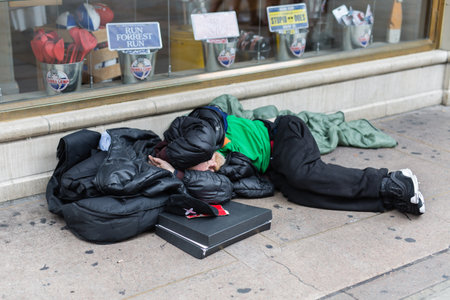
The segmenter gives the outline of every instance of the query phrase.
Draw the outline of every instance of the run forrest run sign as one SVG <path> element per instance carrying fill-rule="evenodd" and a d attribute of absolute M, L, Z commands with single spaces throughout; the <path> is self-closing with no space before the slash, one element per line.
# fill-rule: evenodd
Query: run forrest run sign
<path fill-rule="evenodd" d="M 161 49 L 162 45 L 159 22 L 145 22 L 143 23 L 110 23 L 106 24 L 108 42 L 108 46 L 111 51 L 116 50 L 124 50 L 147 49 Z"/>

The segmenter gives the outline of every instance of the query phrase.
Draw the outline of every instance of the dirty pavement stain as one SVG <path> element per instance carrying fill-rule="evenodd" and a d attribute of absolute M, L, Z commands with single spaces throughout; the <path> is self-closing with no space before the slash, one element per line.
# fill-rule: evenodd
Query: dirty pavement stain
<path fill-rule="evenodd" d="M 411 238 L 405 238 L 404 241 L 410 243 L 415 243 L 416 241 L 415 239 Z M 395 239 L 400 240 L 404 239 L 403 238 L 399 236 L 396 236 Z"/>
<path fill-rule="evenodd" d="M 405 238 L 404 240 L 409 243 L 414 243 L 417 241 L 415 239 L 411 238 Z"/>
<path fill-rule="evenodd" d="M 243 294 L 247 293 L 251 291 L 251 288 L 241 288 L 237 289 L 238 294 L 239 293 L 243 293 Z"/>

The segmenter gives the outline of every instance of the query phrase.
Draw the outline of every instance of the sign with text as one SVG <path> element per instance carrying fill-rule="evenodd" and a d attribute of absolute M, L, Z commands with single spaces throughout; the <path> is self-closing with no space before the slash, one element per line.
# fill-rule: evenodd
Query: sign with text
<path fill-rule="evenodd" d="M 141 23 L 110 23 L 106 24 L 108 43 L 109 50 L 124 50 L 147 49 L 162 49 L 162 43 L 160 31 L 160 27 L 158 22 L 145 22 Z"/>
<path fill-rule="evenodd" d="M 287 5 L 273 6 L 267 7 L 267 12 L 269 27 L 270 32 L 290 31 L 291 30 L 307 28 L 309 27 L 306 6 L 303 2 L 298 4 Z"/>
<path fill-rule="evenodd" d="M 193 31 L 195 40 L 202 40 L 224 38 L 235 37 L 239 36 L 239 29 L 236 15 L 235 11 L 231 11 L 227 12 L 222 12 L 199 14 L 191 14 L 191 18 Z"/>
<path fill-rule="evenodd" d="M 151 53 L 151 50 L 149 49 L 134 49 L 130 50 L 120 50 L 124 53 L 134 55 L 146 55 Z"/>

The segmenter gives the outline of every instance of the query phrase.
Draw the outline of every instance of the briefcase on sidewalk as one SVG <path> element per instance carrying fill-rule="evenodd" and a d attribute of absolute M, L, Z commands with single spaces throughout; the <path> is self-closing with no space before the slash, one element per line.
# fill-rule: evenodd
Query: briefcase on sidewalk
<path fill-rule="evenodd" d="M 201 259 L 229 245 L 262 231 L 270 229 L 272 217 L 272 211 L 268 209 L 252 206 L 232 201 L 223 205 L 223 208 L 229 212 L 229 215 L 216 217 L 205 217 L 190 219 L 183 216 L 173 214 L 166 212 L 160 213 L 156 227 L 156 234 L 175 246 L 197 258 Z"/>

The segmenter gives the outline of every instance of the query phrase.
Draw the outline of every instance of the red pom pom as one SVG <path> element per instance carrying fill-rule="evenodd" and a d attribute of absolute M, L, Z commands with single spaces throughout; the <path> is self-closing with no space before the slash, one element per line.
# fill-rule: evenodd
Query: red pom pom
<path fill-rule="evenodd" d="M 105 4 L 101 3 L 95 3 L 97 4 L 93 4 L 95 11 L 99 14 L 100 18 L 100 26 L 104 26 L 108 23 L 113 21 L 114 15 L 113 11 Z"/>

